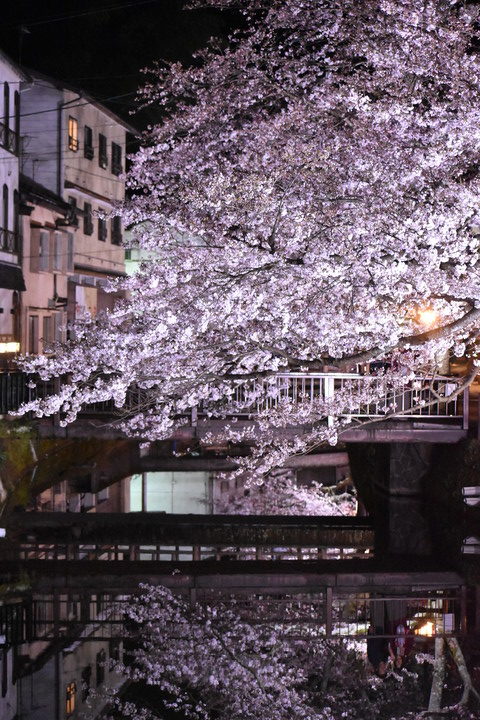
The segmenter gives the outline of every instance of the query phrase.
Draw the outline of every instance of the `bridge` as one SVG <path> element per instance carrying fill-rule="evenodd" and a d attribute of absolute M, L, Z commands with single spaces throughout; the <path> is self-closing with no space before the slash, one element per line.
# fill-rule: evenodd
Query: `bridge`
<path fill-rule="evenodd" d="M 356 373 L 298 373 L 290 372 L 255 380 L 233 381 L 231 401 L 211 406 L 198 406 L 186 418 L 186 425 L 179 432 L 179 436 L 201 437 L 220 428 L 225 422 L 225 418 L 235 418 L 240 428 L 245 423 L 252 424 L 259 413 L 276 410 L 286 402 L 316 406 L 338 400 L 345 407 L 339 417 L 352 422 L 341 432 L 344 442 L 456 442 L 467 434 L 468 426 L 468 412 L 469 390 L 465 388 L 458 392 L 462 380 L 456 377 L 418 377 L 403 386 L 401 390 L 393 389 L 382 376 L 364 375 Z M 127 395 L 125 407 L 120 410 L 114 407 L 113 401 L 96 403 L 85 407 L 76 422 L 67 428 L 58 427 L 58 418 L 39 422 L 45 434 L 74 437 L 100 431 L 106 436 L 119 436 L 114 424 L 154 401 L 155 389 L 132 388 Z M 0 415 L 14 412 L 24 403 L 51 395 L 59 382 L 32 381 L 31 376 L 18 372 L 0 374 Z M 359 391 L 368 399 L 357 408 L 352 399 Z M 298 433 L 298 426 L 285 430 L 286 434 Z M 324 420 L 327 425 L 333 425 L 333 417 L 326 416 Z M 104 428 L 107 419 L 110 428 Z"/>
<path fill-rule="evenodd" d="M 368 553 L 373 553 L 374 531 L 370 518 L 334 516 L 327 517 L 212 515 L 180 515 L 160 513 L 90 513 L 29 512 L 12 514 L 6 524 L 7 540 L 0 541 L 0 559 L 36 560 L 85 560 L 164 561 L 179 562 L 209 559 L 222 560 L 319 559 L 326 558 L 335 550 L 335 556 L 345 554 L 349 557 L 368 557 Z"/>
<path fill-rule="evenodd" d="M 370 623 L 375 616 L 398 618 L 398 613 L 410 616 L 418 628 L 428 620 L 433 624 L 430 634 L 465 634 L 467 630 L 467 593 L 457 573 L 436 570 L 424 566 L 415 570 L 406 566 L 394 573 L 377 565 L 361 575 L 346 571 L 345 564 L 337 563 L 329 572 L 312 565 L 300 575 L 298 567 L 286 574 L 283 562 L 281 574 L 271 561 L 268 570 L 257 563 L 246 572 L 240 563 L 236 564 L 239 573 L 222 573 L 210 564 L 201 569 L 190 566 L 183 572 L 150 568 L 139 577 L 130 576 L 134 584 L 122 575 L 122 588 L 112 586 L 113 574 L 103 566 L 102 583 L 93 568 L 77 577 L 75 563 L 70 577 L 58 583 L 65 567 L 39 567 L 43 582 L 35 582 L 21 602 L 7 601 L 0 607 L 0 634 L 5 635 L 5 644 L 11 645 L 33 640 L 78 639 L 95 641 L 100 638 L 127 637 L 131 629 L 125 621 L 125 606 L 131 595 L 138 591 L 138 581 L 163 585 L 190 601 L 231 608 L 249 622 L 274 624 L 279 631 L 300 637 L 341 639 L 365 637 Z"/>
<path fill-rule="evenodd" d="M 394 615 L 401 603 L 419 623 L 434 619 L 434 633 L 459 634 L 466 631 L 467 590 L 460 574 L 432 557 L 396 556 L 393 564 L 391 557 L 374 557 L 374 529 L 369 518 L 353 517 L 206 516 L 153 513 L 105 514 L 39 513 L 15 513 L 8 519 L 6 539 L 0 541 L 1 581 L 13 587 L 19 579 L 27 585 L 22 603 L 7 602 L 0 610 L 0 633 L 10 635 L 12 644 L 20 632 L 30 639 L 95 639 L 126 636 L 124 604 L 141 583 L 163 585 L 193 602 L 230 604 L 252 622 L 276 622 L 285 633 L 332 638 L 364 637 L 376 606 Z"/>

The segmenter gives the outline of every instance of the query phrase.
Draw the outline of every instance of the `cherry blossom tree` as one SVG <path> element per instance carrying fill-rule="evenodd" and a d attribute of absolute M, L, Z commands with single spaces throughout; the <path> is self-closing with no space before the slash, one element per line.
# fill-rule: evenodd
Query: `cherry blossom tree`
<path fill-rule="evenodd" d="M 356 498 L 353 485 L 348 485 L 349 493 L 346 483 L 342 489 L 335 486 L 325 486 L 317 482 L 313 482 L 308 486 L 299 485 L 293 471 L 286 469 L 274 471 L 267 476 L 265 483 L 260 485 L 250 482 L 248 476 L 243 483 L 246 490 L 232 498 L 221 497 L 216 506 L 216 512 L 223 514 L 260 515 L 276 515 L 331 516 L 339 515 L 348 516 L 355 515 L 357 508 Z"/>
<path fill-rule="evenodd" d="M 341 642 L 330 642 L 318 635 L 302 640 L 286 634 L 278 622 L 256 622 L 244 618 L 232 607 L 192 604 L 163 587 L 142 586 L 138 595 L 133 598 L 126 611 L 132 635 L 138 642 L 128 661 L 116 666 L 133 683 L 142 683 L 153 692 L 144 692 L 140 703 L 113 694 L 111 698 L 112 716 L 148 720 L 162 717 L 166 709 L 196 720 L 259 720 L 285 720 L 292 717 L 311 720 L 328 720 L 403 717 L 401 708 L 414 709 L 416 680 L 412 675 L 392 676 L 389 686 L 366 672 L 364 659 L 358 651 Z M 260 619 L 262 603 L 257 599 L 255 605 Z M 98 705 L 95 693 L 90 700 L 91 707 Z"/>
<path fill-rule="evenodd" d="M 331 367 L 350 370 L 358 363 L 390 356 L 397 371 L 385 374 L 386 387 L 402 387 L 420 370 L 435 374 L 439 356 L 452 349 L 460 356 L 476 336 L 479 316 L 480 159 L 479 6 L 471 2 L 440 0 L 210 0 L 218 8 L 237 8 L 244 21 L 227 45 L 214 44 L 198 54 L 192 66 L 158 63 L 141 92 L 141 103 L 157 108 L 161 121 L 146 132 L 127 179 L 132 199 L 120 211 L 144 257 L 135 276 L 111 285 L 128 291 L 128 298 L 110 312 L 78 323 L 74 338 L 51 356 L 25 360 L 25 367 L 43 378 L 69 377 L 56 397 L 27 405 L 40 415 L 58 412 L 69 423 L 85 403 L 111 399 L 122 409 L 132 385 L 142 389 L 142 404 L 126 414 L 126 431 L 147 438 L 168 438 L 199 405 L 222 418 L 238 410 L 238 394 L 250 405 L 275 394 L 268 380 L 280 371 L 311 371 Z M 222 434 L 229 439 L 252 439 L 260 458 L 269 453 L 269 462 L 257 461 L 259 475 L 283 463 L 287 455 L 304 452 L 324 440 L 335 442 L 349 413 L 380 391 L 367 385 L 332 399 L 320 394 L 314 402 L 286 400 L 260 414 L 258 424 L 250 431 L 226 424 Z M 309 431 L 285 439 L 285 426 L 305 426 Z"/>

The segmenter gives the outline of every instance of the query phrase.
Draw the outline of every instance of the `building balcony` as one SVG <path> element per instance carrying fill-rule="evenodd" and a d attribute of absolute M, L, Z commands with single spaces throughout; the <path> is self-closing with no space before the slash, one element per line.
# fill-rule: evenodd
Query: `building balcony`
<path fill-rule="evenodd" d="M 0 227 L 0 251 L 14 253 L 18 252 L 18 235 L 16 232 Z"/>
<path fill-rule="evenodd" d="M 17 133 L 0 122 L 0 146 L 7 150 L 9 152 L 15 155 L 18 155 L 19 149 L 19 137 Z"/>

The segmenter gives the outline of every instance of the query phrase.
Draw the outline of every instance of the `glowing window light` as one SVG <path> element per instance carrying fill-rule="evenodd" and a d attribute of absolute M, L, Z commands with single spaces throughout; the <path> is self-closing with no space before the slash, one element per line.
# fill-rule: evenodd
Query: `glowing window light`
<path fill-rule="evenodd" d="M 434 623 L 430 621 L 428 621 L 418 629 L 416 630 L 416 634 L 419 635 L 426 636 L 430 637 L 433 636 L 434 630 Z"/>
<path fill-rule="evenodd" d="M 0 354 L 3 353 L 18 353 L 20 350 L 20 343 L 18 342 L 0 342 Z"/>

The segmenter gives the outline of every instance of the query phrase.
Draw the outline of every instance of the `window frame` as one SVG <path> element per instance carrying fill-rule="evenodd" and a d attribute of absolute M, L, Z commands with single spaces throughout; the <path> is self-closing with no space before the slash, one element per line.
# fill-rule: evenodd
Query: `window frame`
<path fill-rule="evenodd" d="M 122 146 L 117 143 L 112 141 L 111 146 L 111 171 L 115 176 L 119 176 L 123 172 L 122 161 Z"/>
<path fill-rule="evenodd" d="M 76 709 L 76 701 L 77 689 L 75 681 L 71 681 L 66 685 L 65 694 L 65 712 L 67 717 L 73 715 Z"/>
<path fill-rule="evenodd" d="M 68 149 L 74 152 L 78 152 L 79 147 L 78 130 L 78 120 L 69 114 L 68 119 Z"/>
<path fill-rule="evenodd" d="M 83 231 L 84 235 L 91 236 L 94 232 L 93 213 L 93 209 L 91 203 L 84 202 L 83 214 Z"/>
<path fill-rule="evenodd" d="M 108 166 L 108 161 L 107 138 L 105 134 L 99 133 L 99 145 L 98 164 L 102 169 L 106 169 Z"/>
<path fill-rule="evenodd" d="M 94 157 L 93 134 L 92 128 L 86 125 L 84 127 L 84 157 L 89 160 L 92 160 Z"/>
<path fill-rule="evenodd" d="M 97 234 L 98 240 L 102 242 L 106 242 L 108 233 L 107 224 L 107 222 L 105 218 L 98 217 Z"/>
<path fill-rule="evenodd" d="M 122 243 L 122 225 L 120 216 L 114 216 L 111 220 L 111 242 L 113 245 L 120 246 Z"/>

